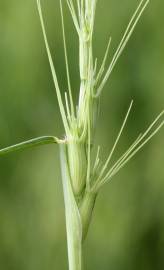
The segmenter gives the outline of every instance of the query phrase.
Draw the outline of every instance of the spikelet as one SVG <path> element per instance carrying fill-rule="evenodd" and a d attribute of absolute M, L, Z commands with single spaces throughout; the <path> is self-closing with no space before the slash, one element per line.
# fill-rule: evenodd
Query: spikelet
<path fill-rule="evenodd" d="M 87 162 L 85 145 L 78 140 L 74 139 L 70 140 L 69 140 L 67 147 L 68 152 L 68 160 L 70 172 L 71 179 L 73 192 L 74 192 L 74 195 L 79 196 L 81 195 L 84 189 L 86 181 L 87 167 Z"/>

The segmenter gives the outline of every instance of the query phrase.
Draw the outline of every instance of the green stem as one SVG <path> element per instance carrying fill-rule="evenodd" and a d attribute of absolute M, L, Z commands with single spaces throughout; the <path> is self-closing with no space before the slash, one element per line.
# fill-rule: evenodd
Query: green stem
<path fill-rule="evenodd" d="M 65 206 L 66 224 L 67 240 L 68 256 L 69 266 L 69 270 L 82 270 L 82 227 L 81 220 L 79 212 L 77 205 L 72 189 L 69 169 L 67 157 L 67 152 L 66 145 L 62 144 L 64 145 L 60 145 L 60 149 L 61 167 L 63 186 L 64 196 Z"/>
<path fill-rule="evenodd" d="M 23 142 L 7 147 L 0 150 L 0 155 L 1 155 L 16 151 L 34 147 L 46 144 L 58 143 L 60 142 L 59 139 L 56 138 L 52 136 L 42 136 L 44 137 L 40 137 L 36 138 Z"/>

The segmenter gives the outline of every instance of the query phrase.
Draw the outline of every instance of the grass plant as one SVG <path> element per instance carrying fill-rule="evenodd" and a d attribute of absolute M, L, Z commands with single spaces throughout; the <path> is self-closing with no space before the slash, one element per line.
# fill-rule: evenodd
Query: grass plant
<path fill-rule="evenodd" d="M 98 111 L 99 100 L 103 90 L 118 60 L 125 48 L 140 18 L 148 4 L 150 0 L 142 0 L 135 11 L 111 60 L 110 64 L 106 64 L 111 44 L 111 36 L 109 39 L 102 63 L 98 69 L 98 62 L 93 55 L 93 37 L 96 8 L 98 0 L 60 0 L 60 7 L 66 71 L 68 86 L 68 91 L 64 93 L 64 99 L 59 85 L 56 70 L 52 58 L 45 27 L 41 5 L 41 1 L 37 0 L 37 4 L 45 45 L 56 92 L 60 112 L 65 132 L 65 137 L 60 139 L 53 136 L 45 136 L 37 138 L 8 147 L 0 150 L 1 155 L 14 151 L 46 144 L 58 144 L 60 151 L 60 155 L 62 179 L 64 195 L 68 252 L 69 270 L 82 270 L 82 246 L 86 238 L 97 196 L 101 188 L 113 178 L 150 140 L 161 128 L 164 124 L 164 111 L 162 111 L 143 133 L 138 135 L 136 139 L 120 157 L 111 165 L 112 158 L 117 147 L 123 132 L 133 105 L 132 100 L 126 114 L 121 127 L 106 160 L 102 160 L 100 156 L 101 149 L 98 145 L 96 157 L 91 149 L 95 148 L 94 136 L 99 109 Z M 79 98 L 76 106 L 73 98 L 69 67 L 64 23 L 63 6 L 63 2 L 65 2 L 70 12 L 74 26 L 78 36 L 79 44 L 79 75 L 80 79 L 79 92 Z"/>

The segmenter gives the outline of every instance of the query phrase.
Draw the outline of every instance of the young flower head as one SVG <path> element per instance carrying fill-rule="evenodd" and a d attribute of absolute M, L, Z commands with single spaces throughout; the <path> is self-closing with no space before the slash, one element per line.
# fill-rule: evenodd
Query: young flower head
<path fill-rule="evenodd" d="M 62 22 L 62 26 L 65 60 L 68 85 L 68 92 L 65 93 L 65 107 L 62 100 L 61 93 L 59 86 L 48 43 L 42 15 L 40 0 L 38 0 L 38 8 L 46 47 L 52 73 L 54 81 L 60 110 L 66 134 L 67 148 L 67 157 L 69 166 L 72 188 L 75 196 L 83 198 L 85 191 L 97 193 L 101 187 L 115 175 L 157 132 L 162 127 L 163 122 L 153 131 L 154 124 L 163 116 L 162 112 L 143 135 L 140 135 L 136 140 L 112 167 L 109 167 L 110 162 L 117 145 L 119 141 L 131 110 L 133 101 L 131 103 L 119 133 L 116 139 L 113 147 L 106 161 L 100 165 L 99 150 L 95 162 L 94 166 L 92 166 L 92 146 L 94 143 L 94 135 L 99 108 L 99 98 L 105 85 L 130 38 L 142 14 L 150 0 L 141 0 L 131 19 L 107 69 L 106 64 L 111 43 L 111 36 L 109 39 L 102 63 L 99 69 L 97 67 L 97 59 L 94 59 L 92 46 L 93 40 L 94 25 L 97 0 L 66 0 L 79 40 L 79 74 L 80 80 L 78 104 L 75 107 L 73 100 L 67 52 L 62 1 L 60 0 L 60 5 Z"/>

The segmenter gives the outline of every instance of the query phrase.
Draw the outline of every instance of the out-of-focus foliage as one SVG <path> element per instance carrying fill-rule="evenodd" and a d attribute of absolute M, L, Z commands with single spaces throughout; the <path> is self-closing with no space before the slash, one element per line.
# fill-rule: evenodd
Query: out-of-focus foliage
<path fill-rule="evenodd" d="M 163 166 L 164 154 L 164 130 L 161 131 L 113 181 L 102 190 L 97 203 L 88 239 L 84 247 L 84 254 L 86 269 L 143 270 L 160 270 L 164 268 L 164 170 Z M 7 270 L 28 270 L 67 269 L 66 241 L 63 199 L 57 146 L 52 145 L 0 157 L 0 269 Z M 0 7 L 0 146 L 3 147 L 23 140 L 42 135 L 51 135 L 62 136 L 63 132 L 50 71 L 45 50 L 35 0 L 24 1 L 20 0 L 14 1 L 0 0 Z M 97 128 L 96 143 L 101 144 L 105 156 L 108 152 L 117 133 L 131 99 L 134 99 L 134 107 L 118 149 L 116 157 L 132 142 L 136 135 L 144 130 L 147 126 L 163 108 L 164 102 L 164 37 L 163 33 L 164 19 L 163 15 L 164 5 L 163 0 L 152 1 L 140 21 L 125 51 L 113 73 L 104 91 L 101 101 L 101 110 Z M 118 43 L 131 15 L 138 4 L 138 0 L 99 0 L 97 11 L 94 45 L 95 55 L 100 59 L 103 55 L 109 35 L 113 37 L 111 54 Z M 55 0 L 43 1 L 44 13 L 49 38 L 62 90 L 67 90 L 59 8 L 59 1 Z M 77 40 L 68 11 L 66 11 L 66 29 L 71 67 L 71 74 L 75 100 L 78 92 L 78 53 Z"/>

